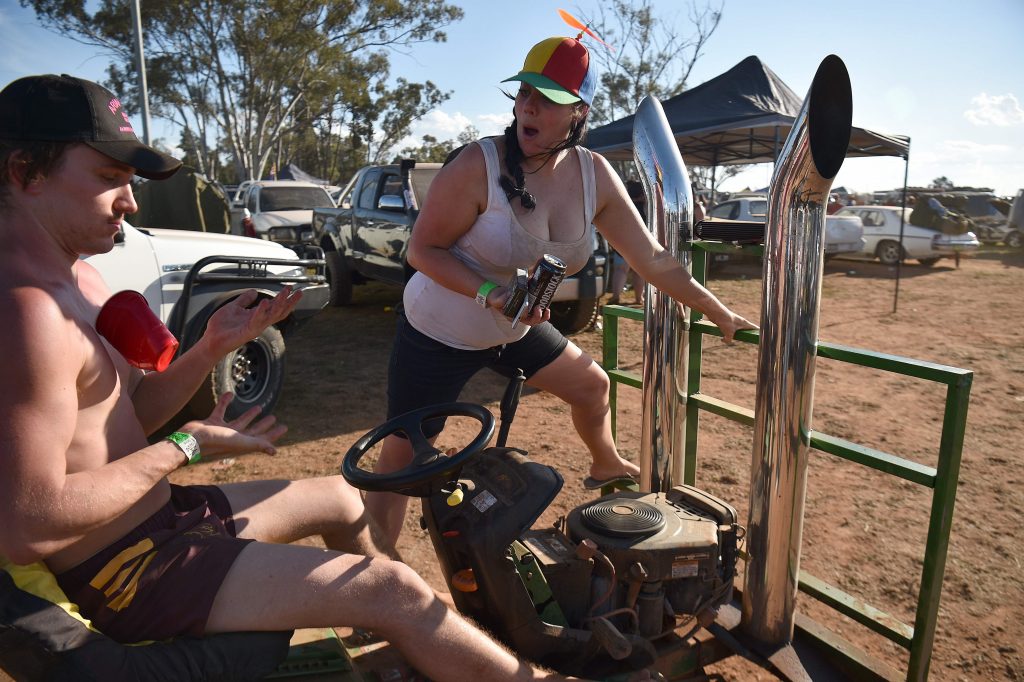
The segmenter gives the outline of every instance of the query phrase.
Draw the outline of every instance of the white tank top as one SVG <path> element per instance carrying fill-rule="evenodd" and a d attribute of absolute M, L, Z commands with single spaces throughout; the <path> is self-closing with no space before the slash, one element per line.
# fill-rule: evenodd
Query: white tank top
<path fill-rule="evenodd" d="M 557 242 L 541 239 L 527 232 L 518 221 L 499 183 L 501 165 L 493 139 L 486 138 L 476 142 L 484 153 L 488 189 L 487 206 L 468 231 L 450 247 L 450 252 L 470 269 L 487 279 L 504 286 L 508 283 L 517 268 L 530 269 L 544 253 L 556 256 L 567 264 L 566 275 L 575 274 L 585 266 L 594 248 L 593 220 L 596 209 L 596 184 L 593 158 L 589 150 L 575 146 L 582 172 L 584 227 L 582 236 L 574 242 Z M 525 335 L 529 327 L 520 324 L 513 330 L 510 321 L 498 310 L 480 307 L 474 299 L 446 288 L 418 271 L 405 286 L 404 301 L 405 315 L 414 328 L 431 338 L 454 348 L 477 350 L 517 341 Z"/>

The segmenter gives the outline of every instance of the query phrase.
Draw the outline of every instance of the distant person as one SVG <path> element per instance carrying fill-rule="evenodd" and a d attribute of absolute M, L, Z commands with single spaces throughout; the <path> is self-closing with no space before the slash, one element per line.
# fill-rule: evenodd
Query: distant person
<path fill-rule="evenodd" d="M 611 286 L 612 295 L 607 303 L 615 305 L 620 303 L 620 296 L 625 286 L 628 277 L 634 295 L 634 304 L 642 307 L 644 303 L 644 291 L 645 283 L 640 275 L 630 268 L 628 264 L 617 251 L 612 250 L 613 262 Z M 646 198 L 642 184 L 636 180 L 628 180 L 625 185 L 629 197 L 640 215 L 642 221 L 647 222 L 646 209 Z"/>
<path fill-rule="evenodd" d="M 477 140 L 440 170 L 423 205 L 409 243 L 408 260 L 417 270 L 404 289 L 404 314 L 400 317 L 389 366 L 388 417 L 393 417 L 417 408 L 456 400 L 469 378 L 486 366 L 505 372 L 522 368 L 530 386 L 552 393 L 570 405 L 573 425 L 593 459 L 583 485 L 593 489 L 617 481 L 632 481 L 640 467 L 620 456 L 610 430 L 609 377 L 595 361 L 549 324 L 550 311 L 537 307 L 514 328 L 501 311 L 509 293 L 506 285 L 517 268 L 531 268 L 543 254 L 552 254 L 567 264 L 568 275 L 579 271 L 591 256 L 595 226 L 633 269 L 666 294 L 708 315 L 729 342 L 737 330 L 755 326 L 730 310 L 701 285 L 651 236 L 621 181 L 604 158 L 580 146 L 598 79 L 588 52 L 578 38 L 556 37 L 543 40 L 530 50 L 521 71 L 505 80 L 521 83 L 514 97 L 513 122 L 502 136 Z M 366 507 L 393 541 L 403 526 L 408 497 L 390 493 L 369 493 Z M 413 453 L 407 440 L 394 434 L 386 438 L 375 470 L 386 473 L 406 467 Z M 426 437 L 435 439 L 444 424 L 429 424 Z"/>
<path fill-rule="evenodd" d="M 124 216 L 137 210 L 130 184 L 134 174 L 158 181 L 173 174 L 181 163 L 139 142 L 117 97 L 97 84 L 68 76 L 47 75 L 19 79 L 0 91 L 0 322 L 3 326 L 0 413 L 6 434 L 0 446 L 0 553 L 17 565 L 44 561 L 68 596 L 102 633 L 122 643 L 186 635 L 344 625 L 370 629 L 390 641 L 415 668 L 431 679 L 464 681 L 564 679 L 538 670 L 516 658 L 444 604 L 411 568 L 393 559 L 364 510 L 359 493 L 338 476 L 298 481 L 257 481 L 211 486 L 171 486 L 168 474 L 203 457 L 209 460 L 251 452 L 273 453 L 286 428 L 254 409 L 231 421 L 224 417 L 231 395 L 222 396 L 208 419 L 185 422 L 170 436 L 150 445 L 146 437 L 179 412 L 219 359 L 289 314 L 302 294 L 288 289 L 258 304 L 253 290 L 215 312 L 202 338 L 164 372 L 143 373 L 96 332 L 97 313 L 111 294 L 96 269 L 79 257 L 110 251 Z M 282 543 L 321 534 L 328 549 Z"/>

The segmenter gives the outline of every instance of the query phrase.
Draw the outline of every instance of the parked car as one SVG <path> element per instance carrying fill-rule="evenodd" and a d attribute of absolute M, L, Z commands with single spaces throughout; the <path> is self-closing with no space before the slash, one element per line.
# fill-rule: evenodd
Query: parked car
<path fill-rule="evenodd" d="M 241 221 L 242 235 L 292 244 L 302 241 L 304 234 L 310 231 L 313 208 L 334 208 L 334 203 L 330 195 L 324 187 L 311 183 L 291 180 L 253 181 L 245 190 Z"/>
<path fill-rule="evenodd" d="M 233 193 L 230 195 L 229 199 L 231 206 L 241 208 L 244 204 L 245 193 L 248 187 L 252 184 L 253 180 L 245 180 L 235 186 Z"/>
<path fill-rule="evenodd" d="M 87 257 L 88 262 L 98 269 L 112 291 L 133 290 L 143 294 L 154 313 L 165 323 L 180 344 L 179 355 L 200 340 L 211 314 L 245 290 L 256 289 L 262 298 L 273 296 L 289 283 L 304 293 L 296 309 L 285 320 L 264 330 L 261 335 L 221 359 L 185 409 L 189 418 L 206 418 L 219 395 L 230 390 L 237 396 L 227 412 L 232 419 L 255 405 L 268 412 L 276 403 L 283 387 L 285 339 L 327 304 L 328 296 L 322 251 L 314 247 L 302 247 L 302 254 L 278 244 L 235 236 L 173 229 L 141 229 L 124 223 L 111 252 Z"/>
<path fill-rule="evenodd" d="M 932 266 L 942 258 L 954 257 L 958 254 L 969 253 L 979 248 L 980 243 L 973 231 L 957 235 L 945 234 L 935 229 L 910 224 L 911 209 L 897 206 L 872 206 L 849 206 L 840 210 L 837 215 L 857 216 L 862 221 L 865 240 L 864 255 L 874 258 L 887 265 L 894 265 L 901 259 L 915 259 L 924 266 Z M 900 220 L 901 210 L 904 217 L 902 251 L 900 245 Z"/>
<path fill-rule="evenodd" d="M 406 260 L 408 243 L 418 212 L 441 165 L 404 160 L 400 165 L 374 165 L 361 168 L 340 195 L 337 208 L 317 208 L 313 211 L 312 242 L 325 250 L 333 305 L 348 305 L 352 299 L 353 285 L 375 280 L 403 286 L 415 271 Z M 596 236 L 591 258 L 581 271 L 565 278 L 556 291 L 550 308 L 552 324 L 566 335 L 591 327 L 599 313 L 599 301 L 606 288 L 608 252 L 603 239 Z"/>
<path fill-rule="evenodd" d="M 864 248 L 863 229 L 859 222 L 839 211 L 833 215 L 827 215 L 825 222 L 825 254 L 826 260 L 841 254 L 853 254 L 862 252 Z M 765 223 L 767 216 L 767 197 L 761 194 L 738 197 L 719 203 L 708 211 L 708 217 L 736 221 L 751 221 Z M 718 256 L 727 254 L 715 254 Z"/>

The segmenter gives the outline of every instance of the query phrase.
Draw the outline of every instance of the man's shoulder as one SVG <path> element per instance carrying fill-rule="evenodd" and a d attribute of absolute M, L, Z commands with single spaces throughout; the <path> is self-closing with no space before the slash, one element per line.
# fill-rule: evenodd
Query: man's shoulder
<path fill-rule="evenodd" d="M 8 272 L 0 276 L 0 324 L 5 330 L 5 336 L 25 336 L 31 339 L 37 336 L 57 333 L 68 326 L 84 319 L 85 311 L 73 301 L 73 294 L 69 288 L 42 278 L 24 274 L 20 275 Z"/>

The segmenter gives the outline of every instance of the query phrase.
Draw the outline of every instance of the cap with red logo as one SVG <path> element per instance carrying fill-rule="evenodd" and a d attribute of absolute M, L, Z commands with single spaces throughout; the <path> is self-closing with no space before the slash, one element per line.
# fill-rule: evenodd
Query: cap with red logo
<path fill-rule="evenodd" d="M 561 104 L 570 104 L 582 101 L 588 105 L 592 104 L 596 89 L 597 78 L 596 69 L 591 64 L 590 56 L 586 47 L 577 39 L 566 37 L 552 37 L 537 43 L 528 53 L 522 69 L 518 74 L 503 81 L 520 81 L 531 85 L 552 101 Z"/>
<path fill-rule="evenodd" d="M 8 84 L 0 94 L 0 139 L 23 141 L 59 141 L 80 142 L 117 161 L 133 167 L 138 176 L 156 180 L 168 178 L 181 167 L 181 161 L 148 146 L 139 141 L 119 99 L 109 91 L 96 83 L 66 75 L 47 74 L 22 78 Z"/>

